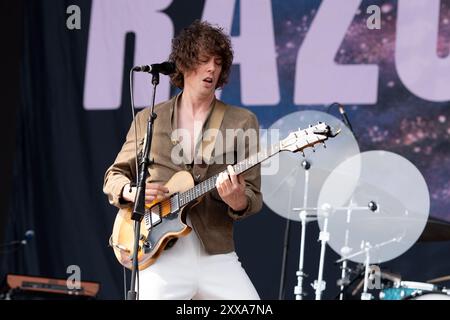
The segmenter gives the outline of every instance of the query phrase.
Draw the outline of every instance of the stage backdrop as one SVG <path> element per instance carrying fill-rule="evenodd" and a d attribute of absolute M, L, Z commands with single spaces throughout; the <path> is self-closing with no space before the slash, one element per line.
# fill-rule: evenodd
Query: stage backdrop
<path fill-rule="evenodd" d="M 400 154 L 416 165 L 426 179 L 430 192 L 432 217 L 450 220 L 450 89 L 450 1 L 424 0 L 377 1 L 345 0 L 302 1 L 236 0 L 183 1 L 179 0 L 111 0 L 59 1 L 25 1 L 23 55 L 21 70 L 21 109 L 18 115 L 17 147 L 7 239 L 20 239 L 26 229 L 35 230 L 35 237 L 28 246 L 15 253 L 3 256 L 3 272 L 10 271 L 65 278 L 71 273 L 70 265 L 80 266 L 82 280 L 101 281 L 101 298 L 121 298 L 123 293 L 121 268 L 108 247 L 108 241 L 116 211 L 102 193 L 103 174 L 119 151 L 131 121 L 128 72 L 132 66 L 160 62 L 167 59 L 172 37 L 195 19 L 204 19 L 221 25 L 232 35 L 235 57 L 229 85 L 218 95 L 226 102 L 247 108 L 256 113 L 262 128 L 267 128 L 280 118 L 295 111 L 310 109 L 324 111 L 330 102 L 337 101 L 345 105 L 362 150 L 386 150 Z M 285 221 L 265 207 L 259 215 L 243 221 L 236 226 L 237 252 L 263 299 L 277 298 Z M 420 281 L 450 273 L 449 244 L 444 243 L 418 244 L 402 256 L 383 266 L 403 275 L 407 280 Z M 291 235 L 288 259 L 286 298 L 292 299 L 298 258 L 299 225 L 295 223 Z M 310 274 L 306 287 L 316 278 L 318 260 L 317 227 L 312 227 L 307 240 L 306 272 Z M 149 75 L 137 75 L 135 102 L 141 108 L 149 104 L 151 92 Z M 335 284 L 339 270 L 331 263 L 337 256 L 329 250 L 325 270 L 327 283 L 326 298 L 333 298 L 338 290 Z M 164 76 L 158 89 L 157 101 L 164 101 L 175 92 Z"/>

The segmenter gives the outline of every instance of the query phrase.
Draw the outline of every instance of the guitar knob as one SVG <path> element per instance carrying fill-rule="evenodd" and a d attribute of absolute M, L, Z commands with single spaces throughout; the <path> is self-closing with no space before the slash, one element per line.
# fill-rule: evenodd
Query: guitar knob
<path fill-rule="evenodd" d="M 143 244 L 144 253 L 146 253 L 150 252 L 150 251 L 152 248 L 152 246 L 150 242 L 149 241 L 145 241 Z"/>

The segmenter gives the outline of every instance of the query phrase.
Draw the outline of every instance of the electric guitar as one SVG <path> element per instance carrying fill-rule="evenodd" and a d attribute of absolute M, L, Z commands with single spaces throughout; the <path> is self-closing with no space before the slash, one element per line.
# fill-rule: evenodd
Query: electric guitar
<path fill-rule="evenodd" d="M 146 206 L 145 214 L 141 222 L 141 232 L 138 250 L 138 269 L 142 270 L 153 264 L 171 241 L 186 235 L 191 231 L 191 227 L 185 224 L 185 215 L 182 210 L 187 206 L 197 201 L 205 194 L 214 189 L 219 173 L 195 185 L 193 178 L 188 171 L 179 171 L 173 175 L 165 185 L 169 190 L 169 196 L 163 200 L 156 200 Z M 234 165 L 233 167 L 236 174 L 240 174 L 278 153 L 282 151 L 298 152 L 320 143 L 324 143 L 330 137 L 335 137 L 339 131 L 333 134 L 329 126 L 320 122 L 318 124 L 305 129 L 292 132 L 284 139 L 273 145 L 267 150 L 261 151 Z M 117 259 L 123 265 L 131 270 L 134 244 L 134 222 L 131 218 L 133 208 L 125 208 L 119 210 L 115 220 L 112 234 L 109 241 Z"/>

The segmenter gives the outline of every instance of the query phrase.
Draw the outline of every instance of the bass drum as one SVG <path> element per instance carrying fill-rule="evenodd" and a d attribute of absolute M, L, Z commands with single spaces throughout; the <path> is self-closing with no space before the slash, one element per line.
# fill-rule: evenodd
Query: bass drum
<path fill-rule="evenodd" d="M 450 300 L 450 292 L 447 292 L 430 283 L 415 282 L 409 281 L 402 281 L 397 283 L 390 287 L 385 288 L 381 290 L 379 298 L 382 300 Z"/>
<path fill-rule="evenodd" d="M 417 296 L 412 296 L 404 300 L 450 300 L 450 295 L 442 292 L 429 292 L 427 293 L 423 293 L 415 295 Z"/>

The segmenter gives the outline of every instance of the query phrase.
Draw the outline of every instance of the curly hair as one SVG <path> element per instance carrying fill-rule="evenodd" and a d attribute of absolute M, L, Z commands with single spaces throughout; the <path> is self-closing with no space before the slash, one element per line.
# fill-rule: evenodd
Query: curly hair
<path fill-rule="evenodd" d="M 200 55 L 205 54 L 213 56 L 219 56 L 222 61 L 222 70 L 217 83 L 216 88 L 221 88 L 226 84 L 228 80 L 233 59 L 233 54 L 230 37 L 224 33 L 221 27 L 211 25 L 210 22 L 195 20 L 190 26 L 182 30 L 179 35 L 172 40 L 172 51 L 168 59 L 176 64 L 176 72 L 170 76 L 173 85 L 181 89 L 184 87 L 184 83 L 183 70 L 194 70 L 200 63 Z"/>

